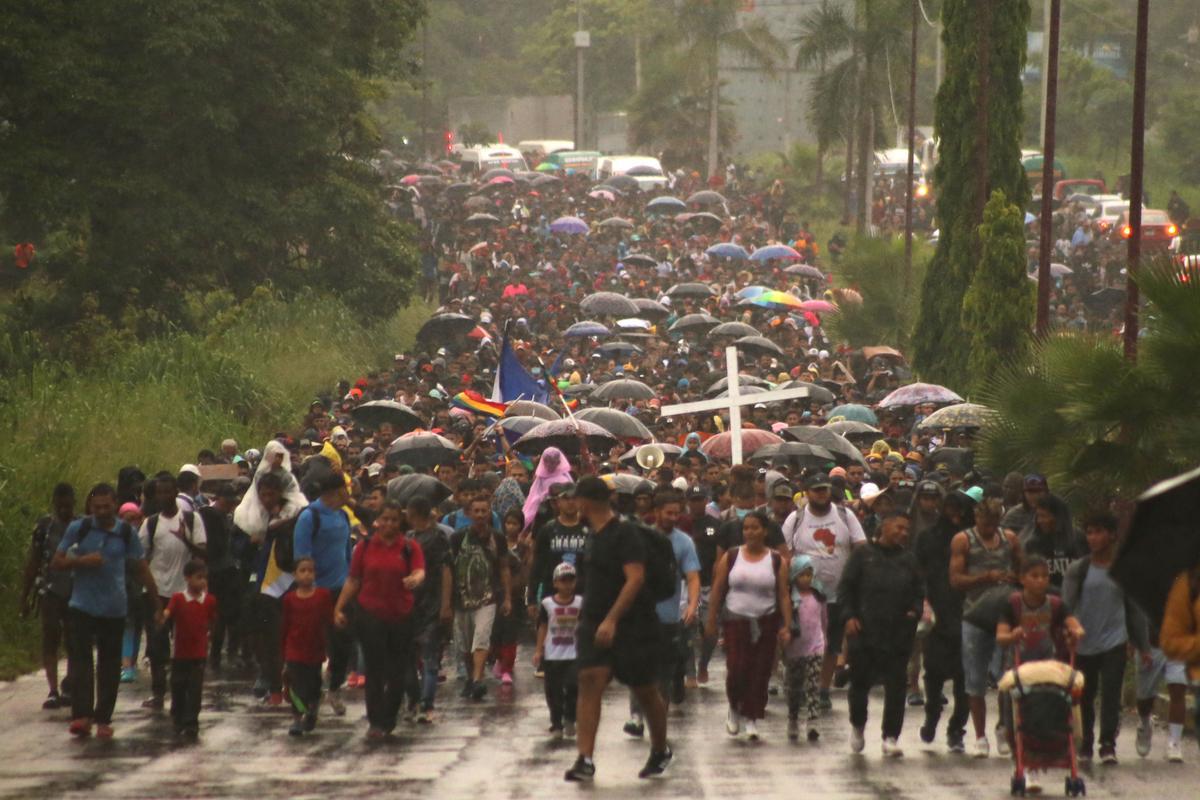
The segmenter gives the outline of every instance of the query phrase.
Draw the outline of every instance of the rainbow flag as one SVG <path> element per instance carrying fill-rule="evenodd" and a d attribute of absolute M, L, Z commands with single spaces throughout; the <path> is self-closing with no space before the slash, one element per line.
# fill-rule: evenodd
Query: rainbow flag
<path fill-rule="evenodd" d="M 478 392 L 471 390 L 466 390 L 454 396 L 451 400 L 451 405 L 485 416 L 496 418 L 503 416 L 507 407 L 507 403 L 486 399 Z"/>

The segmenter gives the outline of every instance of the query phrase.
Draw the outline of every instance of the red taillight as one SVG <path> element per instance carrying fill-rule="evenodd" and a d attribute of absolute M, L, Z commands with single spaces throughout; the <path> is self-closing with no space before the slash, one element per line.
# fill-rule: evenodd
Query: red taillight
<path fill-rule="evenodd" d="M 1123 225 L 1121 228 L 1121 237 L 1125 239 L 1131 238 L 1133 231 L 1131 225 Z"/>
<path fill-rule="evenodd" d="M 1177 226 L 1173 223 L 1169 223 L 1166 228 L 1166 232 L 1167 236 L 1171 238 L 1175 237 L 1178 233 Z"/>

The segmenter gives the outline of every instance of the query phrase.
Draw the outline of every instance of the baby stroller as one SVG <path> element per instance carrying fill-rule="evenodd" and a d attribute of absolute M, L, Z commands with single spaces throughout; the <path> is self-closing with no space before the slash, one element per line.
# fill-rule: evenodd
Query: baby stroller
<path fill-rule="evenodd" d="M 1013 796 L 1025 796 L 1027 788 L 1027 771 L 1060 768 L 1070 769 L 1064 785 L 1067 797 L 1086 796 L 1086 786 L 1078 771 L 1074 727 L 1075 709 L 1083 688 L 1083 675 L 1075 670 L 1073 650 L 1069 663 L 1048 660 L 1021 663 L 1019 648 L 1014 650 L 1014 666 L 1002 678 L 998 688 L 1010 692 L 1013 699 L 1013 753 L 1015 768 L 1010 791 Z"/>

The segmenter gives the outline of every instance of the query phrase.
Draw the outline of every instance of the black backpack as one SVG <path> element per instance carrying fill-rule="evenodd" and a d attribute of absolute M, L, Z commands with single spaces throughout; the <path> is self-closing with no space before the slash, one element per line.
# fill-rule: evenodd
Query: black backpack
<path fill-rule="evenodd" d="M 298 514 L 286 523 L 278 528 L 273 535 L 274 551 L 276 563 L 280 570 L 287 572 L 293 572 L 295 565 L 294 536 L 294 527 L 303 513 L 311 512 L 312 520 L 312 537 L 314 544 L 321 528 L 321 516 L 314 507 L 310 505 L 301 510 Z M 408 552 L 406 548 L 406 558 Z"/>
<path fill-rule="evenodd" d="M 644 576 L 643 592 L 655 603 L 672 598 L 678 590 L 680 579 L 679 568 L 670 537 L 644 524 L 634 523 L 646 552 L 646 561 L 644 567 Z"/>

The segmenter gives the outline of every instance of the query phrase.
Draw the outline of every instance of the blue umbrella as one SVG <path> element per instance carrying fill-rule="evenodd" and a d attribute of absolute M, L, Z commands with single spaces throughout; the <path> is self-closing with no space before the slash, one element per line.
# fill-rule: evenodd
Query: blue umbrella
<path fill-rule="evenodd" d="M 572 235 L 586 235 L 590 230 L 588 224 L 578 217 L 568 216 L 564 216 L 553 221 L 550 225 L 551 232 Z"/>
<path fill-rule="evenodd" d="M 826 418 L 831 421 L 839 418 L 849 421 L 861 422 L 873 426 L 878 426 L 878 420 L 875 413 L 868 407 L 857 404 L 845 404 L 836 407 L 829 411 Z"/>
<path fill-rule="evenodd" d="M 750 259 L 756 261 L 764 261 L 772 259 L 799 259 L 803 257 L 795 250 L 787 245 L 778 244 L 761 247 L 757 249 L 750 255 Z"/>
<path fill-rule="evenodd" d="M 686 210 L 687 207 L 685 202 L 677 198 L 670 196 L 661 196 L 653 199 L 646 204 L 646 209 L 652 211 L 663 213 L 682 211 Z"/>
<path fill-rule="evenodd" d="M 744 288 L 737 292 L 735 296 L 740 299 L 753 298 L 770 290 L 767 287 L 755 285 L 751 285 Z"/>
<path fill-rule="evenodd" d="M 582 337 L 605 336 L 610 335 L 610 330 L 601 323 L 593 321 L 585 320 L 573 324 L 566 329 L 563 333 L 563 337 Z"/>
<path fill-rule="evenodd" d="M 721 257 L 735 259 L 745 259 L 749 258 L 749 254 L 742 246 L 729 242 L 724 242 L 713 245 L 706 250 L 707 255 L 715 257 Z"/>

